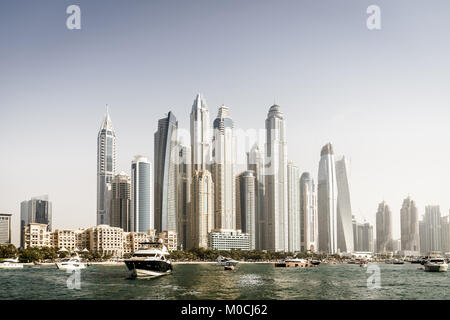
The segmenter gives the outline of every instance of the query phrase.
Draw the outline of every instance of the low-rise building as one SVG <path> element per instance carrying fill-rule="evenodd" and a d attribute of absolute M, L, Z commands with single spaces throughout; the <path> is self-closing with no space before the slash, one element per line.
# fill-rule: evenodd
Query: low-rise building
<path fill-rule="evenodd" d="M 24 248 L 37 247 L 41 248 L 42 247 L 51 247 L 51 236 L 50 238 L 51 233 L 47 231 L 47 224 L 31 223 L 24 227 L 23 233 L 24 243 Z"/>
<path fill-rule="evenodd" d="M 10 244 L 11 242 L 11 214 L 0 213 L 0 245 L 3 244 Z"/>
<path fill-rule="evenodd" d="M 213 250 L 228 250 L 235 249 L 246 250 L 250 250 L 250 236 L 246 233 L 242 233 L 238 231 L 227 231 L 229 232 L 213 230 L 209 235 L 209 247 Z"/>
<path fill-rule="evenodd" d="M 177 249 L 177 234 L 175 231 L 165 230 L 163 232 L 159 233 L 158 238 L 163 240 L 163 244 L 167 247 L 168 251 L 178 250 Z"/>

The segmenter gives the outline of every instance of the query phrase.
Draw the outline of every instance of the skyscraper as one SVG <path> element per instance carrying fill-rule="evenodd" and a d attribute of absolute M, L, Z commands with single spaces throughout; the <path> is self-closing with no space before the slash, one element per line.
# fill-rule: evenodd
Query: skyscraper
<path fill-rule="evenodd" d="M 335 164 L 337 187 L 337 243 L 338 249 L 342 252 L 350 252 L 354 251 L 353 244 L 352 212 L 350 196 L 350 191 L 346 158 L 342 157 L 341 159 L 336 161 Z"/>
<path fill-rule="evenodd" d="M 288 200 L 288 252 L 295 252 L 300 251 L 300 213 L 299 176 L 299 170 L 297 166 L 292 162 L 288 162 L 287 167 Z"/>
<path fill-rule="evenodd" d="M 300 179 L 300 239 L 301 245 L 300 250 L 303 252 L 316 252 L 318 249 L 318 224 L 317 201 L 317 197 L 315 183 L 309 172 L 304 172 Z"/>
<path fill-rule="evenodd" d="M 418 255 L 420 251 L 419 222 L 418 211 L 414 201 L 408 196 L 408 198 L 404 199 L 402 207 L 400 212 L 401 226 L 401 251 L 407 251 L 407 255 Z"/>
<path fill-rule="evenodd" d="M 9 244 L 11 244 L 11 214 L 0 213 L 0 245 Z"/>
<path fill-rule="evenodd" d="M 220 106 L 217 117 L 214 121 L 214 135 L 212 153 L 212 172 L 215 189 L 214 193 L 215 197 L 215 228 L 216 232 L 225 231 L 227 232 L 236 230 L 236 205 L 235 156 L 235 145 L 233 131 L 233 123 L 227 107 Z"/>
<path fill-rule="evenodd" d="M 24 241 L 23 234 L 24 229 L 28 224 L 32 223 L 47 224 L 47 231 L 52 231 L 52 203 L 49 199 L 48 195 L 43 196 L 34 197 L 30 200 L 21 202 L 21 228 L 20 232 L 21 236 L 21 247 L 25 246 L 24 245 Z"/>
<path fill-rule="evenodd" d="M 104 224 L 110 224 L 109 219 L 110 215 L 109 208 L 109 197 L 108 192 L 110 192 L 110 184 L 116 172 L 116 138 L 114 129 L 109 114 L 108 107 L 107 109 L 105 117 L 98 134 L 97 145 L 97 225 Z"/>
<path fill-rule="evenodd" d="M 123 172 L 122 172 L 113 178 L 111 185 L 112 189 L 110 217 L 110 225 L 113 227 L 117 227 L 122 228 L 124 232 L 128 232 L 132 231 L 131 227 L 133 218 L 130 212 L 131 186 L 130 177 Z"/>
<path fill-rule="evenodd" d="M 288 211 L 287 168 L 287 147 L 284 117 L 279 105 L 273 105 L 269 110 L 265 125 L 266 131 L 266 145 L 265 149 L 266 153 L 265 170 L 266 215 L 267 235 L 266 249 L 277 251 L 288 251 Z"/>
<path fill-rule="evenodd" d="M 378 209 L 376 215 L 376 230 L 377 252 L 382 253 L 393 252 L 392 224 L 392 214 L 390 209 L 384 200 L 383 202 L 379 204 Z"/>
<path fill-rule="evenodd" d="M 264 197 L 265 195 L 264 186 L 265 178 L 264 173 L 264 169 L 263 156 L 256 142 L 251 149 L 247 154 L 247 170 L 253 171 L 255 178 L 255 204 L 256 208 L 255 223 L 255 238 L 256 236 L 255 245 L 256 249 L 266 249 L 266 228 L 265 205 L 265 201 Z"/>
<path fill-rule="evenodd" d="M 440 206 L 436 205 L 425 206 L 424 224 L 425 248 L 425 253 L 428 254 L 432 251 L 442 251 L 441 219 Z"/>
<path fill-rule="evenodd" d="M 322 148 L 321 153 L 321 157 L 319 165 L 318 180 L 318 215 L 319 247 L 319 251 L 326 253 L 333 254 L 337 253 L 337 190 L 335 166 L 334 154 L 331 142 Z"/>
<path fill-rule="evenodd" d="M 155 228 L 158 232 L 169 231 L 177 231 L 177 212 L 178 208 L 177 203 L 177 174 L 178 146 L 177 135 L 178 123 L 172 112 L 169 112 L 166 118 L 158 120 L 158 129 L 155 133 L 154 137 L 155 177 L 155 188 L 154 192 L 155 210 Z"/>
<path fill-rule="evenodd" d="M 209 113 L 206 102 L 200 92 L 196 97 L 193 104 L 190 116 L 191 149 L 192 162 L 192 174 L 194 175 L 196 170 L 209 170 L 210 160 L 211 154 L 210 150 L 211 146 L 210 125 Z"/>
<path fill-rule="evenodd" d="M 191 168 L 191 150 L 189 146 L 180 145 L 179 150 L 178 173 L 178 188 L 177 186 L 178 194 L 178 242 L 183 249 L 193 247 L 191 231 L 192 226 L 191 209 L 191 183 L 192 179 Z"/>
<path fill-rule="evenodd" d="M 192 209 L 195 214 L 193 217 L 192 232 L 192 242 L 194 247 L 208 248 L 208 234 L 213 230 L 214 226 L 214 185 L 211 174 L 208 170 L 198 170 L 194 172 L 192 184 L 192 197 L 191 201 Z"/>
<path fill-rule="evenodd" d="M 240 220 L 237 228 L 241 230 L 243 233 L 247 233 L 249 235 L 250 245 L 250 250 L 254 250 L 256 247 L 256 235 L 255 231 L 256 223 L 256 200 L 255 193 L 257 189 L 255 187 L 256 179 L 252 171 L 245 171 L 236 177 L 237 182 L 236 186 L 237 192 L 237 203 L 236 207 L 237 211 L 237 216 Z"/>
<path fill-rule="evenodd" d="M 443 253 L 447 253 L 450 252 L 450 216 L 445 216 L 441 218 L 441 243 L 442 241 L 441 248 Z"/>
<path fill-rule="evenodd" d="M 134 232 L 146 232 L 150 229 L 154 229 L 153 200 L 153 174 L 152 165 L 146 157 L 142 156 L 135 156 L 135 158 L 132 162 L 131 167 L 131 200 L 130 204 L 131 210 L 131 221 L 130 230 Z"/>

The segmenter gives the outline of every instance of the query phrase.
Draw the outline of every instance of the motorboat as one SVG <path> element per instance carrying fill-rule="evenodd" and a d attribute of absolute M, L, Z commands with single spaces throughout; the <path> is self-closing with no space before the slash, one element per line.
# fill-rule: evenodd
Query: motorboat
<path fill-rule="evenodd" d="M 321 262 L 318 260 L 311 260 L 310 263 L 315 266 L 320 265 Z"/>
<path fill-rule="evenodd" d="M 235 267 L 232 262 L 228 262 L 224 267 L 224 270 L 232 271 L 235 270 Z"/>
<path fill-rule="evenodd" d="M 448 265 L 443 257 L 438 255 L 433 255 L 435 256 L 430 256 L 430 257 L 424 265 L 424 267 L 425 271 L 430 272 L 447 272 L 448 268 Z"/>
<path fill-rule="evenodd" d="M 397 265 L 405 264 L 404 263 L 404 261 L 399 259 L 394 259 L 392 263 L 392 264 Z"/>
<path fill-rule="evenodd" d="M 58 269 L 61 270 L 77 270 L 84 269 L 87 267 L 86 266 L 81 260 L 79 257 L 72 257 L 70 258 L 65 258 L 61 259 L 61 261 L 55 263 Z"/>
<path fill-rule="evenodd" d="M 231 258 L 227 258 L 222 256 L 219 256 L 217 259 L 216 266 L 226 266 L 230 264 L 234 266 L 238 264 L 238 261 L 235 260 Z"/>
<path fill-rule="evenodd" d="M 302 268 L 307 267 L 312 267 L 313 265 L 308 261 L 304 259 L 294 258 L 286 258 L 283 262 L 279 262 L 275 263 L 275 267 L 283 267 L 287 268 L 292 267 L 298 267 Z"/>
<path fill-rule="evenodd" d="M 145 247 L 135 252 L 130 259 L 123 260 L 130 272 L 130 276 L 133 278 L 152 278 L 170 274 L 173 268 L 170 260 L 169 259 L 169 253 L 167 249 L 163 244 L 161 240 L 157 242 L 145 242 L 140 244 Z"/>
<path fill-rule="evenodd" d="M 10 259 L 0 260 L 0 269 L 22 269 L 24 265 L 18 262 L 18 258 L 14 258 L 16 259 Z"/>

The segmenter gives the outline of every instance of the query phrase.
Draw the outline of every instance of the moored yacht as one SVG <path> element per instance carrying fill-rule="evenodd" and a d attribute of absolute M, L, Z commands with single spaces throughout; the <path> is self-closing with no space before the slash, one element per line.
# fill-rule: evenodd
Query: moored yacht
<path fill-rule="evenodd" d="M 10 259 L 0 260 L 0 269 L 19 269 L 23 268 L 23 264 L 19 263 L 18 262 L 18 258 L 14 259 Z"/>
<path fill-rule="evenodd" d="M 58 269 L 63 270 L 74 270 L 85 269 L 86 267 L 85 265 L 78 256 L 77 257 L 65 258 L 61 259 L 61 261 L 56 263 L 55 263 Z"/>
<path fill-rule="evenodd" d="M 160 242 L 145 242 L 140 244 L 146 247 L 135 252 L 130 259 L 123 260 L 130 272 L 131 277 L 137 277 L 150 278 L 157 277 L 172 273 L 172 265 L 169 259 L 169 252 L 160 239 Z"/>
<path fill-rule="evenodd" d="M 233 266 L 237 264 L 239 262 L 231 258 L 227 258 L 222 256 L 219 256 L 217 259 L 216 266 L 222 266 L 233 265 Z"/>

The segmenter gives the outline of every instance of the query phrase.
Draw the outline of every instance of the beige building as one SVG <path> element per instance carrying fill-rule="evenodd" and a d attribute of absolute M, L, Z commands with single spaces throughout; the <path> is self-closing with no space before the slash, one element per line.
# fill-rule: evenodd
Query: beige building
<path fill-rule="evenodd" d="M 142 248 L 141 244 L 148 241 L 148 234 L 144 232 L 127 232 L 123 234 L 123 254 L 133 253 L 134 252 Z"/>
<path fill-rule="evenodd" d="M 169 252 L 170 251 L 177 250 L 177 233 L 173 231 L 167 230 L 162 231 L 164 232 L 159 233 L 159 239 L 162 239 L 164 244 L 167 248 Z"/>
<path fill-rule="evenodd" d="M 208 248 L 208 235 L 214 228 L 214 185 L 211 173 L 207 170 L 201 170 L 199 171 L 195 171 L 193 178 L 192 193 L 192 201 L 193 223 L 192 231 L 193 243 L 193 247 L 197 247 Z"/>
<path fill-rule="evenodd" d="M 47 230 L 47 224 L 31 223 L 29 225 L 25 226 L 23 231 L 24 247 L 25 249 L 31 247 L 51 247 L 50 234 Z"/>

